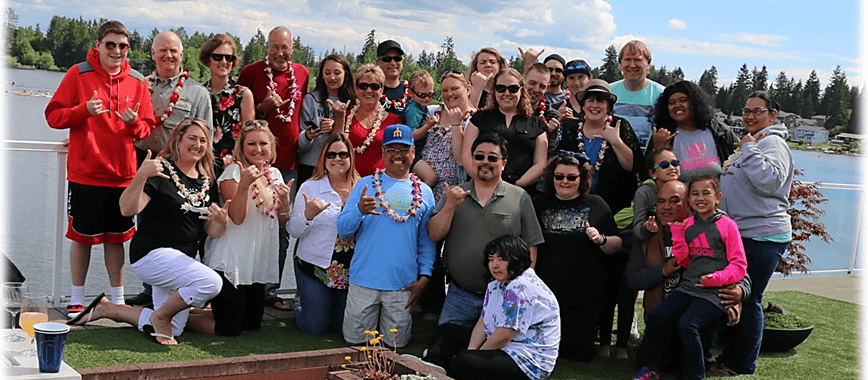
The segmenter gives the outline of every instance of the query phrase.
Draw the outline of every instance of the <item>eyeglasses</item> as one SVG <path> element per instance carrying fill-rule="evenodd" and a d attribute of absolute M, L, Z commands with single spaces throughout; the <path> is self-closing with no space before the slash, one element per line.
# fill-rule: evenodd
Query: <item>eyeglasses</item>
<path fill-rule="evenodd" d="M 550 74 L 552 72 L 561 73 L 565 70 L 561 68 L 553 68 L 549 67 Z"/>
<path fill-rule="evenodd" d="M 514 94 L 516 93 L 520 90 L 521 86 L 519 85 L 510 85 L 508 86 L 500 84 L 496 84 L 494 87 L 496 92 L 499 93 L 503 93 L 507 91 L 508 90 L 510 94 Z"/>
<path fill-rule="evenodd" d="M 587 70 L 588 68 L 587 66 L 579 64 L 580 65 L 572 66 L 568 66 L 564 69 L 567 70 L 580 70 L 584 69 Z"/>
<path fill-rule="evenodd" d="M 581 176 L 577 175 L 572 175 L 554 174 L 554 179 L 557 181 L 561 181 L 565 179 L 566 179 L 570 182 L 574 182 Z"/>
<path fill-rule="evenodd" d="M 680 161 L 678 160 L 673 160 L 669 162 L 665 161 L 662 161 L 653 167 L 652 166 L 652 170 L 654 170 L 658 168 L 667 169 L 670 165 L 673 167 L 679 167 L 680 165 Z"/>
<path fill-rule="evenodd" d="M 345 159 L 349 156 L 349 152 L 345 151 L 338 152 L 334 152 L 330 151 L 325 154 L 326 159 L 333 159 L 337 157 L 340 157 L 340 159 Z"/>
<path fill-rule="evenodd" d="M 476 161 L 482 161 L 486 159 L 487 157 L 488 162 L 493 163 L 499 162 L 502 158 L 493 155 L 475 154 L 474 153 L 473 158 Z"/>
<path fill-rule="evenodd" d="M 285 46 L 270 45 L 268 48 L 269 50 L 274 51 L 289 52 L 293 50 L 293 46 L 283 45 Z"/>
<path fill-rule="evenodd" d="M 756 116 L 762 116 L 760 115 L 764 113 L 770 111 L 770 109 L 756 108 L 752 110 L 748 108 L 744 108 L 743 111 L 743 116 L 748 116 L 752 113 Z"/>
<path fill-rule="evenodd" d="M 403 60 L 403 56 L 399 55 L 397 56 L 381 56 L 377 57 L 377 60 L 387 63 L 395 61 L 396 62 L 400 62 Z"/>
<path fill-rule="evenodd" d="M 369 88 L 373 91 L 377 91 L 381 89 L 382 85 L 379 83 L 370 83 L 360 82 L 356 84 L 357 88 L 363 91 L 368 90 Z"/>
<path fill-rule="evenodd" d="M 419 97 L 424 99 L 431 98 L 433 97 L 435 93 L 434 91 L 428 92 L 418 92 L 414 90 L 411 90 L 415 95 Z"/>
<path fill-rule="evenodd" d="M 110 51 L 116 49 L 114 48 L 119 48 L 121 52 L 123 52 L 127 51 L 130 45 L 127 43 L 118 43 L 111 41 L 105 41 L 103 43 L 106 49 Z"/>
<path fill-rule="evenodd" d="M 211 60 L 215 61 L 216 62 L 223 61 L 230 62 L 230 63 L 235 61 L 236 57 L 234 54 L 223 54 L 211 53 L 210 56 Z"/>
<path fill-rule="evenodd" d="M 385 147 L 384 152 L 393 155 L 399 154 L 403 155 L 406 154 L 410 152 L 410 148 L 402 148 L 398 149 L 394 148 L 386 148 Z"/>

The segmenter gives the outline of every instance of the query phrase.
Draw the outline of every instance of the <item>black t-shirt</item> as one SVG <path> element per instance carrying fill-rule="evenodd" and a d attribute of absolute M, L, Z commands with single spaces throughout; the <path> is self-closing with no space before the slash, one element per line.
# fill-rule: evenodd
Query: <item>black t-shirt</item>
<path fill-rule="evenodd" d="M 398 86 L 394 88 L 384 87 L 383 93 L 388 100 L 385 102 L 381 102 L 385 110 L 389 112 L 400 116 L 404 109 L 406 104 L 405 104 L 410 98 L 404 99 L 405 103 L 403 105 L 399 100 L 403 97 L 405 93 L 405 89 L 404 82 L 400 81 Z M 394 104 L 391 100 L 395 100 Z"/>
<path fill-rule="evenodd" d="M 512 118 L 510 127 L 506 125 L 506 117 L 498 110 L 480 110 L 473 115 L 470 120 L 479 130 L 479 136 L 489 133 L 496 133 L 506 140 L 508 152 L 507 164 L 502 173 L 502 178 L 513 185 L 533 164 L 534 153 L 536 145 L 536 138 L 545 131 L 545 123 L 538 117 L 525 117 L 516 115 Z"/>
<path fill-rule="evenodd" d="M 574 199 L 565 201 L 549 195 L 542 194 L 534 198 L 534 207 L 546 241 L 539 246 L 535 271 L 554 293 L 561 307 L 586 309 L 600 306 L 606 278 L 606 271 L 602 260 L 606 255 L 599 246 L 588 238 L 585 231 L 586 222 L 603 234 L 609 236 L 617 236 L 617 230 L 612 213 L 603 199 L 596 195 L 582 195 Z"/>
<path fill-rule="evenodd" d="M 152 177 L 147 179 L 143 192 L 151 198 L 140 214 L 139 224 L 130 246 L 130 264 L 134 263 L 146 255 L 151 251 L 158 248 L 175 248 L 191 257 L 195 257 L 200 241 L 205 238 L 204 221 L 198 217 L 205 215 L 190 209 L 190 206 L 207 208 L 212 202 L 219 202 L 218 186 L 215 180 L 211 178 L 208 192 L 202 201 L 192 203 L 183 198 L 173 180 L 159 177 Z M 203 187 L 204 177 L 193 179 L 185 175 L 175 167 L 173 167 L 179 178 L 180 183 L 196 194 Z"/>

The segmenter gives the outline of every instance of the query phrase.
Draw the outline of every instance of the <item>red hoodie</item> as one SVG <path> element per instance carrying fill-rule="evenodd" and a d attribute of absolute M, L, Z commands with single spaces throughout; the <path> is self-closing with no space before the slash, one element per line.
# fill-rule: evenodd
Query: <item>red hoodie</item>
<path fill-rule="evenodd" d="M 57 129 L 69 129 L 69 142 L 67 168 L 69 181 L 80 184 L 105 187 L 127 187 L 137 171 L 134 139 L 143 139 L 154 129 L 156 122 L 147 85 L 141 73 L 131 69 L 128 62 L 124 61 L 118 74 L 111 75 L 99 65 L 99 50 L 91 48 L 86 61 L 70 68 L 44 111 L 48 126 Z M 87 109 L 86 104 L 93 96 L 95 90 L 103 108 L 110 111 L 93 117 Z M 127 109 L 134 109 L 138 103 L 138 119 L 131 125 L 126 124 L 116 115 Z"/>

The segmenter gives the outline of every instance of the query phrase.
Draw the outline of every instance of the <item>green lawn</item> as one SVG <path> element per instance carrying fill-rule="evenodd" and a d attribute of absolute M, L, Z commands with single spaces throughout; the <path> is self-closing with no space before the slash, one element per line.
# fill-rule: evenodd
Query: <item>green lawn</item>
<path fill-rule="evenodd" d="M 132 328 L 71 331 L 64 358 L 73 368 L 86 368 L 139 363 L 205 359 L 312 350 L 343 347 L 343 341 L 339 334 L 312 337 L 301 334 L 292 320 L 267 321 L 260 332 L 246 332 L 239 338 L 224 338 L 188 332 L 179 338 L 180 346 L 165 347 L 149 342 L 143 335 Z M 782 353 L 761 353 L 757 373 L 750 377 L 739 377 L 753 380 L 802 379 L 858 379 L 858 349 L 859 305 L 793 291 L 766 292 L 765 302 L 776 302 L 814 324 L 815 328 L 810 337 L 794 350 Z M 624 361 L 599 357 L 589 363 L 580 363 L 563 360 L 559 361 L 551 379 L 628 379 L 634 374 L 633 359 L 638 342 L 631 340 L 630 349 L 631 359 Z M 408 347 L 398 351 L 420 356 L 437 322 L 427 322 L 416 318 L 413 327 L 413 336 Z M 640 318 L 640 332 L 644 328 Z M 717 377 L 712 372 L 708 377 Z"/>

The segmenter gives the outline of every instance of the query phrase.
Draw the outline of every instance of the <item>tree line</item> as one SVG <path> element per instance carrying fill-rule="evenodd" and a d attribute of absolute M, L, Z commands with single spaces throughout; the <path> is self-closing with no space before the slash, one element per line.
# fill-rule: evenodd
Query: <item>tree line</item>
<path fill-rule="evenodd" d="M 858 87 L 849 85 L 845 74 L 839 65 L 835 68 L 827 86 L 822 89 L 815 69 L 806 81 L 796 80 L 782 71 L 771 81 L 766 67 L 750 69 L 745 62 L 740 68 L 734 82 L 728 85 L 718 85 L 718 72 L 715 66 L 703 71 L 697 83 L 707 94 L 715 107 L 728 115 L 740 115 L 748 95 L 753 91 L 762 90 L 770 92 L 779 102 L 783 110 L 807 119 L 817 115 L 826 115 L 825 127 L 833 131 L 857 132 L 858 105 L 862 95 Z M 6 11 L 6 21 L 8 65 L 28 65 L 47 70 L 63 71 L 75 64 L 84 61 L 96 38 L 97 28 L 106 19 L 90 20 L 53 16 L 45 33 L 40 25 L 20 27 L 14 10 L 10 6 Z M 437 51 L 422 51 L 417 58 L 410 54 L 405 57 L 402 78 L 407 79 L 414 71 L 425 70 L 437 79 L 446 71 L 457 69 L 468 73 L 468 67 L 457 57 L 452 37 L 447 36 Z M 321 57 L 330 54 L 339 54 L 345 57 L 353 70 L 365 63 L 375 63 L 377 43 L 376 30 L 370 30 L 358 54 L 343 50 L 332 49 L 317 54 L 312 47 L 303 43 L 300 37 L 295 36 L 295 49 L 292 56 L 293 62 L 306 66 L 313 77 Z M 210 77 L 207 67 L 198 61 L 199 47 L 214 35 L 196 31 L 192 34 L 180 27 L 171 29 L 181 38 L 185 52 L 182 64 L 190 70 L 190 76 L 201 83 Z M 145 74 L 152 72 L 156 67 L 150 56 L 150 47 L 159 30 L 155 28 L 144 36 L 137 30 L 130 31 L 128 59 L 133 68 Z M 263 59 L 266 55 L 265 32 L 258 30 L 245 45 L 237 36 L 226 33 L 235 40 L 238 53 L 245 64 Z M 591 69 L 593 75 L 610 83 L 623 78 L 618 62 L 618 50 L 613 46 L 608 46 L 601 66 Z M 679 67 L 670 70 L 665 66 L 656 67 L 652 65 L 648 75 L 650 79 L 665 86 L 685 79 L 683 70 Z M 508 66 L 522 71 L 524 64 L 521 58 L 511 55 L 508 59 Z M 435 90 L 439 91 L 439 84 L 435 79 Z M 312 77 L 310 83 L 311 88 L 315 85 Z"/>

